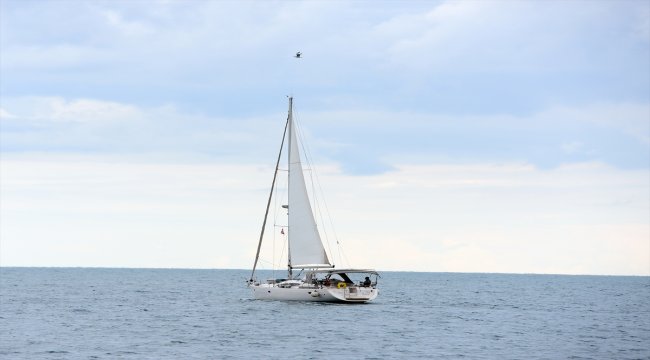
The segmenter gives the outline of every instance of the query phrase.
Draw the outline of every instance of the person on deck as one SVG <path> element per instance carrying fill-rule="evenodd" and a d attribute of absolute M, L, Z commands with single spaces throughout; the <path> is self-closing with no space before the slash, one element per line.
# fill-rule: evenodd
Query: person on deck
<path fill-rule="evenodd" d="M 363 283 L 363 286 L 367 287 L 371 286 L 371 281 L 369 277 L 365 277 L 365 279 Z"/>

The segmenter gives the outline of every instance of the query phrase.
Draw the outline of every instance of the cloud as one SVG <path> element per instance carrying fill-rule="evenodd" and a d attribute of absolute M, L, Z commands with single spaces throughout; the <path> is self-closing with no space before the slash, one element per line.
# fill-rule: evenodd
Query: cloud
<path fill-rule="evenodd" d="M 115 102 L 90 99 L 79 99 L 67 100 L 61 97 L 25 97 L 21 98 L 15 98 L 3 99 L 4 103 L 11 108 L 13 113 L 12 118 L 25 123 L 34 122 L 77 122 L 81 123 L 132 120 L 137 120 L 143 118 L 143 113 L 133 105 L 122 104 Z"/>
<path fill-rule="evenodd" d="M 569 162 L 600 161 L 621 167 L 647 168 L 649 160 L 650 106 L 646 103 L 601 103 L 576 107 L 554 106 L 529 115 L 496 114 L 468 115 L 451 115 L 426 112 L 348 111 L 302 114 L 302 118 L 309 119 L 311 131 L 324 145 L 318 150 L 329 153 L 331 157 L 347 164 L 351 168 L 364 162 L 389 164 L 399 162 L 428 162 L 432 161 L 459 162 L 485 161 L 528 162 L 543 167 L 556 167 Z M 567 152 L 567 144 L 582 144 Z"/>
<path fill-rule="evenodd" d="M 407 165 L 393 164 L 395 169 L 387 173 L 363 176 L 345 175 L 337 165 L 320 164 L 318 174 L 336 230 L 325 224 L 318 225 L 329 240 L 337 266 L 366 266 L 386 270 L 625 274 L 648 275 L 650 225 L 647 221 L 650 195 L 646 171 L 622 170 L 594 163 L 566 166 L 552 170 L 542 170 L 528 164 Z M 248 268 L 254 254 L 272 170 L 268 165 L 238 165 L 208 162 L 190 164 L 171 162 L 152 164 L 122 157 L 9 155 L 2 158 L 2 265 L 77 266 L 214 267 Z M 274 259 L 269 253 L 275 231 L 270 224 L 263 259 L 270 262 Z M 339 258 L 335 245 L 337 237 L 341 242 L 348 262 Z M 276 263 L 280 263 L 281 239 L 276 233 Z"/>
<path fill-rule="evenodd" d="M 13 115 L 4 109 L 2 108 L 0 108 L 0 119 L 9 119 L 14 118 L 17 116 Z"/>
<path fill-rule="evenodd" d="M 633 104 L 629 103 L 607 104 L 602 103 L 583 108 L 577 108 L 559 107 L 547 110 L 539 116 L 539 120 L 543 121 L 547 119 L 560 119 L 565 122 L 567 119 L 589 126 L 596 126 L 603 129 L 607 129 L 628 135 L 645 144 L 650 144 L 650 115 L 650 104 Z"/>
<path fill-rule="evenodd" d="M 358 110 L 303 112 L 299 106 L 296 112 L 309 152 L 315 155 L 314 161 L 336 161 L 350 174 L 369 174 L 389 171 L 394 163 L 423 163 L 438 162 L 471 163 L 477 161 L 525 162 L 546 168 L 558 167 L 565 163 L 598 161 L 624 168 L 647 168 L 649 158 L 650 108 L 647 104 L 613 103 L 575 107 L 557 106 L 529 116 L 497 115 L 451 115 L 424 113 Z M 67 99 L 59 97 L 20 97 L 3 99 L 3 117 L 2 146 L 4 151 L 17 152 L 101 153 L 106 154 L 119 153 L 156 159 L 166 156 L 236 161 L 250 163 L 272 158 L 267 153 L 277 151 L 283 123 L 286 116 L 283 102 L 278 101 L 278 113 L 255 116 L 241 116 L 216 117 L 179 109 L 173 104 L 151 107 L 92 99 Z"/>
<path fill-rule="evenodd" d="M 265 117 L 243 118 L 222 118 L 210 117 L 197 113 L 181 112 L 172 104 L 155 107 L 139 107 L 134 105 L 91 99 L 67 99 L 59 97 L 22 97 L 3 99 L 4 112 L 11 115 L 2 117 L 2 151 L 21 153 L 29 152 L 127 154 L 144 157 L 149 156 L 153 159 L 164 156 L 229 157 L 237 159 L 255 152 L 255 146 L 271 142 L 275 145 L 278 140 L 265 135 L 274 129 L 272 125 L 277 124 L 276 133 L 280 133 L 283 115 L 272 118 Z"/>
<path fill-rule="evenodd" d="M 146 37 L 154 34 L 157 31 L 151 25 L 138 21 L 131 21 L 125 20 L 121 13 L 108 9 L 102 12 L 108 24 L 118 30 L 119 33 L 124 37 Z"/>
<path fill-rule="evenodd" d="M 647 7 L 630 3 L 623 6 L 609 2 L 589 3 L 574 1 L 550 3 L 497 1 L 467 2 L 444 2 L 426 12 L 396 16 L 376 26 L 375 30 L 381 37 L 390 38 L 388 52 L 390 61 L 404 69 L 438 73 L 453 69 L 458 72 L 513 71 L 520 74 L 527 71 L 576 70 L 591 61 L 591 66 L 608 61 L 613 53 L 603 53 L 601 46 L 605 43 L 622 50 L 630 43 L 618 44 L 618 37 L 626 37 L 644 27 Z M 583 42 L 592 36 L 592 31 L 597 31 L 601 41 Z M 607 24 L 601 28 L 594 23 Z"/>
<path fill-rule="evenodd" d="M 257 226 L 240 227 L 248 222 L 257 223 L 261 218 L 263 209 L 255 201 L 266 189 L 267 176 L 270 169 L 248 166 L 173 163 L 153 164 L 115 157 L 78 156 L 39 156 L 2 157 L 2 170 L 2 260 L 2 265 L 89 266 L 210 267 L 216 265 L 213 261 L 223 254 L 239 261 L 238 265 L 243 266 L 241 258 L 252 253 L 253 249 L 244 249 L 233 240 L 243 241 L 257 232 Z M 229 246 L 221 240 L 232 239 Z"/>
<path fill-rule="evenodd" d="M 365 3 L 325 2 L 286 3 L 196 2 L 79 3 L 63 1 L 55 3 L 3 3 L 2 88 L 6 95 L 59 95 L 68 98 L 86 97 L 137 103 L 178 103 L 190 107 L 197 105 L 215 116 L 227 109 L 240 112 L 274 108 L 270 97 L 294 92 L 303 95 L 309 106 L 320 108 L 360 103 L 372 108 L 457 113 L 501 113 L 506 110 L 520 114 L 538 111 L 552 103 L 572 106 L 606 100 L 617 102 L 647 101 L 647 41 L 637 34 L 647 27 L 647 8 L 633 2 L 558 2 L 551 4 L 536 2 L 515 3 L 506 1 L 474 2 L 409 3 L 382 2 L 380 6 L 367 7 Z M 306 57 L 299 63 L 289 55 L 301 49 Z M 58 19 L 69 19 L 63 25 Z"/>
<path fill-rule="evenodd" d="M 26 253 L 39 265 L 71 264 L 83 258 L 87 265 L 154 266 L 211 266 L 215 253 L 228 253 L 218 263 L 236 267 L 249 263 L 250 253 L 238 245 L 254 237 L 259 191 L 263 194 L 286 116 L 286 94 L 296 94 L 296 113 L 316 164 L 324 164 L 335 212 L 342 215 L 352 257 L 370 251 L 376 267 L 462 271 L 520 271 L 586 273 L 646 273 L 650 103 L 648 35 L 650 11 L 645 2 L 392 2 L 300 2 L 37 2 L 1 1 L 0 5 L 1 61 L 0 145 L 2 150 L 3 261 L 27 265 Z M 390 256 L 396 242 L 403 244 L 401 257 Z M 306 56 L 298 62 L 290 56 L 300 49 Z M 136 255 L 120 261 L 127 247 Z M 56 242 L 36 243 L 56 233 Z M 221 238 L 241 242 L 231 249 Z"/>
<path fill-rule="evenodd" d="M 345 234 L 345 244 L 351 261 L 367 266 L 378 259 L 389 268 L 399 268 L 410 264 L 410 269 L 424 271 L 479 271 L 563 273 L 626 273 L 634 266 L 636 273 L 647 273 L 650 227 L 646 219 L 650 206 L 650 190 L 647 186 L 647 171 L 617 170 L 599 163 L 566 165 L 553 170 L 543 170 L 527 164 L 486 164 L 446 165 L 442 164 L 394 165 L 396 170 L 384 174 L 362 177 L 328 177 L 323 180 L 327 193 L 335 195 L 327 201 L 335 210 L 338 234 Z M 623 265 L 623 258 L 634 259 L 635 266 Z"/>

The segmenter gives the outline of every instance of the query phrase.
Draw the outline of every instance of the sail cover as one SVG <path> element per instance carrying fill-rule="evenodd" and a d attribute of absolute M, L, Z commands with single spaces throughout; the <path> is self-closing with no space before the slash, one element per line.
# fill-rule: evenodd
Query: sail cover
<path fill-rule="evenodd" d="M 308 264 L 315 266 L 320 265 L 331 265 L 324 248 L 315 222 L 306 187 L 304 177 L 300 156 L 299 147 L 294 126 L 293 120 L 290 116 L 289 129 L 289 190 L 288 188 L 289 196 L 289 248 L 291 259 L 291 265 L 297 267 Z"/>

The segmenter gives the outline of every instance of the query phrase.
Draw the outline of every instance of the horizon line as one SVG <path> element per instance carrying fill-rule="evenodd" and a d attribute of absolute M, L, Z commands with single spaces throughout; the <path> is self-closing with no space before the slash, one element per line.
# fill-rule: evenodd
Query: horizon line
<path fill-rule="evenodd" d="M 458 274 L 511 275 L 526 275 L 549 276 L 590 276 L 613 277 L 650 277 L 650 274 L 643 275 L 641 274 L 580 274 L 558 273 L 543 273 L 523 272 L 519 273 L 513 272 L 474 272 L 452 271 L 427 271 L 405 270 L 377 270 L 378 272 L 389 273 L 406 273 L 427 273 L 450 274 Z M 199 267 L 195 268 L 173 267 L 118 267 L 96 266 L 8 266 L 0 265 L 0 269 L 62 269 L 101 269 L 124 270 L 222 270 L 245 271 L 249 271 L 252 269 L 238 268 L 203 268 Z M 257 271 L 283 271 L 285 270 L 261 269 Z"/>

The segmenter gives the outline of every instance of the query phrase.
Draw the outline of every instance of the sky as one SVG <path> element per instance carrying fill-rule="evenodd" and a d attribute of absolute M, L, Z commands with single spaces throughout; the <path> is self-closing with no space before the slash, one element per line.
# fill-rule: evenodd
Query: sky
<path fill-rule="evenodd" d="M 567 274 L 650 275 L 650 2 L 641 0 L 602 1 L 69 1 L 0 1 L 0 266 L 150 267 L 161 268 L 251 268 L 286 115 L 288 94 L 294 96 L 295 112 L 344 255 L 334 263 L 390 271 L 477 272 Z M 262 255 L 264 268 L 278 262 L 274 255 Z M 269 238 L 279 242 L 280 235 L 271 229 Z"/>

